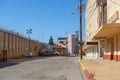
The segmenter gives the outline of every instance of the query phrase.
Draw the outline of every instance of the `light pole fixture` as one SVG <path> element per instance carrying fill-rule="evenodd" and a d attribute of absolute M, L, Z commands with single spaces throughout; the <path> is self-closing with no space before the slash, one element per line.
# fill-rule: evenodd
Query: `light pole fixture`
<path fill-rule="evenodd" d="M 28 50 L 31 51 L 30 42 L 30 34 L 32 34 L 32 29 L 28 29 L 26 30 L 29 38 Z"/>

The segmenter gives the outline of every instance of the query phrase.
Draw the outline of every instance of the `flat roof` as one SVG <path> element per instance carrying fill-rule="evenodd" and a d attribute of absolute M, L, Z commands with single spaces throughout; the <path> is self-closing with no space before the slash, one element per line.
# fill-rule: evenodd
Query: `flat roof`
<path fill-rule="evenodd" d="M 58 40 L 65 40 L 69 38 L 66 37 L 59 37 Z"/>

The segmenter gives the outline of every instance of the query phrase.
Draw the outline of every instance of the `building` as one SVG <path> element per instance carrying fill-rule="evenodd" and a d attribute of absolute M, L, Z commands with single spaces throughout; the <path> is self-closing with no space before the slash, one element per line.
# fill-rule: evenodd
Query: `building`
<path fill-rule="evenodd" d="M 66 37 L 59 37 L 58 39 L 57 46 L 59 46 L 61 51 L 61 47 L 62 48 L 62 51 L 63 55 L 67 55 L 68 53 L 67 45 L 68 41 L 68 38 Z M 62 52 L 60 52 L 60 53 L 61 53 Z"/>
<path fill-rule="evenodd" d="M 54 51 L 58 52 L 58 55 L 62 56 L 66 55 L 65 54 L 64 50 L 65 52 L 65 47 L 62 46 L 57 44 L 57 46 L 56 44 L 53 48 Z"/>
<path fill-rule="evenodd" d="M 77 55 L 78 51 L 77 52 L 78 47 L 77 36 L 75 35 L 68 35 L 68 51 L 70 54 L 71 55 L 75 55 L 75 52 Z"/>
<path fill-rule="evenodd" d="M 86 46 L 84 46 L 84 50 L 85 48 L 88 55 L 89 54 L 91 53 L 91 57 L 93 55 L 97 55 L 93 58 L 101 58 L 109 60 L 113 60 L 120 61 L 120 0 L 87 0 L 86 13 Z"/>
<path fill-rule="evenodd" d="M 57 47 L 61 46 L 59 47 L 62 48 L 62 52 L 66 55 L 68 55 L 69 52 L 71 56 L 72 55 L 75 55 L 75 53 L 78 53 L 78 47 L 77 43 L 78 43 L 76 35 L 68 35 L 67 39 L 66 37 L 62 37 L 58 38 L 58 40 Z M 60 48 L 59 50 L 61 50 Z M 64 50 L 64 51 L 63 52 L 63 50 Z"/>
<path fill-rule="evenodd" d="M 58 43 L 57 41 L 58 45 L 64 46 L 63 47 L 67 48 L 67 42 L 68 38 L 66 37 L 59 37 L 58 39 Z"/>

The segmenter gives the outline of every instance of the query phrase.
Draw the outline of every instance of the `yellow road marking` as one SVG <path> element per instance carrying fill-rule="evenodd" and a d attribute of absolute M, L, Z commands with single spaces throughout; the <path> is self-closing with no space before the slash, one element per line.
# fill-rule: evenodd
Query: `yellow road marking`
<path fill-rule="evenodd" d="M 83 64 L 80 60 L 81 59 L 76 60 L 78 61 L 83 70 L 86 70 L 85 66 Z"/>

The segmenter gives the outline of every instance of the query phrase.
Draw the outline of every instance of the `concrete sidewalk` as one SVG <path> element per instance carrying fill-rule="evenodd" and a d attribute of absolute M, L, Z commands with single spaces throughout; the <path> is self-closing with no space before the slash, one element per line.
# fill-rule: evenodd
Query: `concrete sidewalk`
<path fill-rule="evenodd" d="M 94 74 L 94 78 L 97 80 L 120 80 L 120 62 L 113 61 L 107 60 L 92 59 L 85 59 L 81 60 L 81 61 L 87 69 L 89 72 L 90 73 Z"/>

